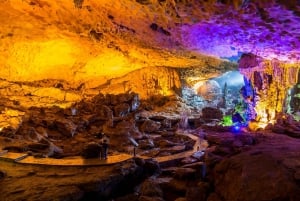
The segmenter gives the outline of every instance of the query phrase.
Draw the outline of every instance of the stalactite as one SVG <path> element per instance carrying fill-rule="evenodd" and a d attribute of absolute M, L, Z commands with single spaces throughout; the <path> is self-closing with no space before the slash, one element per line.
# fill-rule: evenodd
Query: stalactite
<path fill-rule="evenodd" d="M 265 125 L 273 121 L 277 113 L 284 111 L 285 106 L 285 102 L 288 90 L 297 83 L 299 67 L 289 65 L 279 62 L 278 60 L 266 61 L 261 60 L 261 58 L 250 55 L 252 56 L 242 56 L 239 65 L 239 70 L 245 77 L 251 81 L 256 92 L 257 98 L 256 108 L 257 114 L 257 120 Z M 255 66 L 252 64 L 256 64 Z"/>
<path fill-rule="evenodd" d="M 82 3 L 83 5 L 84 0 L 74 0 L 74 4 L 76 8 L 82 8 Z"/>

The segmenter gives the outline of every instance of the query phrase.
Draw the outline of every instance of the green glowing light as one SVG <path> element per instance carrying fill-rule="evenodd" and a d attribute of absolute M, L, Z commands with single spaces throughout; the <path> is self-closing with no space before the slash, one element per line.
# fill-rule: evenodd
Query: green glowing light
<path fill-rule="evenodd" d="M 223 117 L 221 124 L 223 126 L 232 126 L 233 124 L 231 115 L 227 115 Z"/>

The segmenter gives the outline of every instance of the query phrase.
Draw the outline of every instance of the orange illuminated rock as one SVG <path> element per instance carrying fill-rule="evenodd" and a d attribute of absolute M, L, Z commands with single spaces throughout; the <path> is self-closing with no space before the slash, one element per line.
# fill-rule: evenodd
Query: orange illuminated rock
<path fill-rule="evenodd" d="M 257 114 L 257 119 L 261 124 L 256 126 L 263 128 L 270 123 L 274 123 L 275 118 L 276 114 L 282 112 L 286 112 L 284 106 L 285 100 L 287 96 L 288 90 L 297 83 L 298 79 L 298 73 L 299 67 L 295 64 L 290 64 L 282 63 L 276 60 L 269 61 L 252 55 L 243 55 L 239 62 L 239 70 L 245 77 L 251 81 L 255 90 L 257 94 L 257 102 L 255 107 Z"/>

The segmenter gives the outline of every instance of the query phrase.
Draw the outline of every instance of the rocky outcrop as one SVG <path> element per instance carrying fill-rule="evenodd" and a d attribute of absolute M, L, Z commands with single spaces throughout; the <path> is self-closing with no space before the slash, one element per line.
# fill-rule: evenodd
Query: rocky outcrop
<path fill-rule="evenodd" d="M 248 134 L 244 134 L 240 137 L 228 133 L 226 138 L 225 134 L 212 137 L 207 136 L 210 143 L 215 142 L 215 146 L 208 148 L 205 161 L 208 169 L 208 178 L 213 183 L 216 195 L 223 200 L 229 201 L 243 200 L 247 201 L 260 200 L 299 200 L 299 185 L 297 184 L 296 177 L 299 168 L 297 158 L 300 153 L 297 148 L 300 142 L 284 135 L 270 134 L 265 135 L 257 134 L 253 136 Z M 278 150 L 285 150 L 283 151 L 276 151 Z"/>
<path fill-rule="evenodd" d="M 161 126 L 162 125 L 158 122 L 150 120 L 146 120 L 141 126 L 141 131 L 147 133 L 151 133 L 157 131 L 158 131 Z"/>
<path fill-rule="evenodd" d="M 17 110 L 9 109 L 6 108 L 0 115 L 0 125 L 1 129 L 0 132 L 0 136 L 10 137 L 13 138 L 15 134 L 18 130 L 22 124 L 23 118 L 25 113 Z"/>
<path fill-rule="evenodd" d="M 23 111 L 17 110 L 5 109 L 2 116 L 2 123 L 3 127 L 0 133 L 0 148 L 15 152 L 30 152 L 30 155 L 38 157 L 52 157 L 59 158 L 67 156 L 81 155 L 85 158 L 98 158 L 100 151 L 99 144 L 104 133 L 110 137 L 109 154 L 116 152 L 134 153 L 134 140 L 138 145 L 138 154 L 154 157 L 155 156 L 165 156 L 193 149 L 194 142 L 191 138 L 176 134 L 178 119 L 169 119 L 168 115 L 164 116 L 160 115 L 143 113 L 145 108 L 140 103 L 139 95 L 135 93 L 126 93 L 124 94 L 99 94 L 90 99 L 84 99 L 66 108 L 61 108 L 56 106 L 48 107 L 37 107 L 23 108 Z M 150 101 L 161 106 L 168 104 L 170 100 L 175 100 L 175 98 L 169 98 L 158 96 Z M 12 107 L 8 102 L 6 106 L 8 108 Z M 5 142 L 8 138 L 10 143 Z"/>
<path fill-rule="evenodd" d="M 265 128 L 271 130 L 275 133 L 282 134 L 297 138 L 300 138 L 300 123 L 294 119 L 292 115 L 284 114 L 278 114 L 275 122 L 274 125 L 270 124 Z"/>

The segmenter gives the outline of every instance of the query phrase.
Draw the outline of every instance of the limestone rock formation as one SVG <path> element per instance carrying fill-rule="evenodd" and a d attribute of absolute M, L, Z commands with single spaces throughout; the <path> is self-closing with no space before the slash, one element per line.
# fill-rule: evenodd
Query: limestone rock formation
<path fill-rule="evenodd" d="M 200 55 L 203 54 L 229 58 L 236 56 L 241 52 L 251 52 L 268 59 L 278 58 L 283 61 L 299 61 L 299 27 L 297 21 L 299 21 L 299 3 L 295 1 L 264 2 L 258 1 L 169 1 L 128 1 L 122 0 L 117 2 L 88 0 L 82 1 L 69 1 L 47 2 L 38 0 L 17 2 L 13 0 L 1 2 L 1 50 L 0 61 L 2 68 L 1 77 L 13 81 L 32 81 L 50 79 L 65 80 L 79 87 L 84 83 L 87 88 L 95 87 L 105 83 L 113 78 L 121 77 L 133 71 L 147 67 L 168 67 L 179 68 L 198 67 L 203 70 L 207 66 L 213 67 L 205 69 L 210 74 L 216 73 L 213 68 L 222 63 L 215 59 Z"/>
<path fill-rule="evenodd" d="M 250 80 L 256 93 L 254 98 L 256 103 L 257 120 L 264 124 L 263 128 L 269 123 L 274 121 L 275 117 L 277 113 L 283 112 L 286 96 L 287 98 L 288 89 L 294 86 L 298 81 L 298 75 L 299 67 L 295 64 L 289 64 L 281 63 L 277 60 L 268 61 L 254 55 L 249 54 L 243 55 L 239 61 L 239 71 L 249 80 Z"/>
<path fill-rule="evenodd" d="M 267 137 L 262 145 L 255 146 L 255 149 L 237 155 L 228 159 L 223 160 L 214 168 L 215 180 L 214 185 L 217 193 L 226 200 L 233 200 L 231 201 L 240 200 L 287 200 L 298 200 L 300 195 L 299 192 L 299 186 L 293 182 L 294 173 L 297 171 L 297 159 L 295 158 L 299 151 L 296 147 L 299 142 L 284 136 L 277 135 L 272 139 L 271 137 Z M 284 152 L 280 153 L 273 151 L 284 147 L 286 148 Z"/>
<path fill-rule="evenodd" d="M 65 167 L 58 170 L 52 167 L 28 166 L 1 161 L 0 180 L 4 188 L 0 188 L 0 200 L 87 200 L 92 197 L 98 200 L 175 200 L 180 201 L 205 200 L 209 201 L 300 200 L 299 193 L 299 139 L 300 133 L 299 122 L 282 112 L 290 112 L 287 106 L 292 106 L 295 111 L 299 109 L 299 98 L 289 102 L 288 97 L 298 98 L 300 53 L 300 0 L 117 0 L 59 0 L 55 1 L 37 0 L 1 0 L 0 5 L 0 149 L 27 154 L 36 157 L 49 157 L 60 158 L 80 155 L 86 158 L 98 158 L 102 133 L 110 136 L 109 155 L 123 153 L 140 155 L 147 160 L 137 157 L 115 165 L 99 167 Z M 236 70 L 239 57 L 239 70 L 254 86 L 258 127 L 266 129 L 252 133 L 246 130 L 232 134 L 229 127 L 203 124 L 222 118 L 223 111 L 217 107 L 226 107 L 226 102 L 221 103 L 221 88 L 212 79 L 230 70 Z M 204 145 L 195 150 L 195 139 L 187 136 L 197 137 Z M 158 162 L 149 158 L 157 157 Z M 206 102 L 216 102 L 209 106 Z"/>
<path fill-rule="evenodd" d="M 299 186 L 296 180 L 298 169 L 298 165 L 297 157 L 299 153 L 298 147 L 299 140 L 288 136 L 269 133 L 244 133 L 234 134 L 226 132 L 222 133 L 218 132 L 207 132 L 206 137 L 211 146 L 206 151 L 205 157 L 206 171 L 206 178 L 212 183 L 214 191 L 209 193 L 207 200 L 277 200 L 299 200 Z M 285 150 L 279 152 L 276 150 Z M 283 182 L 286 185 L 282 186 Z"/>

